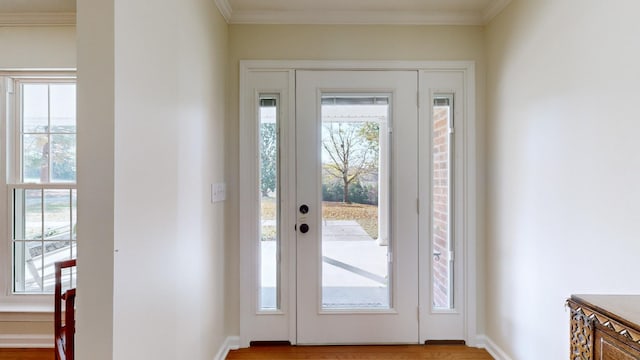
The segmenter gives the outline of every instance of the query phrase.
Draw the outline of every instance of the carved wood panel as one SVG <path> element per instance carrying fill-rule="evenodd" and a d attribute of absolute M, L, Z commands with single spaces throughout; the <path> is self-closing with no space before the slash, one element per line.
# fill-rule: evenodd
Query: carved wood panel
<path fill-rule="evenodd" d="M 638 352 L 626 344 L 600 331 L 596 331 L 595 336 L 595 344 L 594 355 L 595 359 L 612 360 L 637 360 Z"/>
<path fill-rule="evenodd" d="M 594 325 L 593 323 L 580 307 L 574 307 L 570 302 L 571 312 L 571 360 L 593 360 L 594 330 Z"/>
<path fill-rule="evenodd" d="M 585 302 L 579 298 L 574 301 L 573 297 L 567 301 L 570 312 L 570 360 L 640 360 L 640 325 L 615 314 L 615 307 L 606 310 Z M 625 297 L 605 296 L 596 296 L 595 299 L 600 301 L 616 299 L 610 303 L 620 306 L 621 302 L 626 304 L 626 312 L 630 318 L 638 319 L 631 309 L 635 309 L 640 303 L 640 296 Z"/>

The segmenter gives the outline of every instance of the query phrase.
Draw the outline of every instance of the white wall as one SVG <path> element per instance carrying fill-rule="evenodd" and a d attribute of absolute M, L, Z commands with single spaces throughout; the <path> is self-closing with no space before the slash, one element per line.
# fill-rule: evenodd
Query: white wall
<path fill-rule="evenodd" d="M 640 4 L 633 0 L 589 1 L 579 0 L 516 0 L 487 27 L 488 70 L 487 75 L 488 112 L 487 123 L 488 162 L 487 241 L 487 334 L 514 359 L 568 359 L 569 325 L 564 301 L 571 293 L 640 293 L 640 287 L 634 267 L 640 253 L 638 225 L 640 221 L 640 158 L 638 109 L 640 70 L 640 24 L 637 20 Z"/>
<path fill-rule="evenodd" d="M 76 28 L 72 26 L 40 27 L 18 27 L 0 27 L 0 69 L 14 69 L 63 68 L 67 69 L 76 67 Z"/>
<path fill-rule="evenodd" d="M 77 111 L 78 137 L 77 141 L 78 165 L 78 273 L 77 288 L 76 355 L 77 359 L 113 360 L 113 313 L 114 281 L 113 270 L 114 248 L 114 154 L 115 103 L 114 88 L 115 83 L 114 72 L 114 21 L 113 2 L 101 0 L 77 0 L 77 48 L 78 56 Z"/>
<path fill-rule="evenodd" d="M 228 294 L 226 307 L 228 315 L 227 326 L 233 334 L 239 334 L 239 236 L 238 231 L 242 217 L 238 209 L 239 145 L 239 116 L 238 111 L 239 75 L 239 60 L 274 60 L 476 60 L 476 83 L 478 89 L 485 89 L 485 79 L 484 27 L 463 26 L 344 26 L 300 25 L 231 25 L 229 32 L 229 92 L 231 96 L 229 104 L 229 117 L 226 130 L 227 138 L 226 154 L 228 158 L 226 170 L 228 181 L 228 197 L 227 212 L 229 216 L 226 235 L 228 241 L 227 258 L 227 284 Z M 483 91 L 478 91 L 477 110 L 478 135 L 483 139 L 484 102 Z M 478 168 L 483 169 L 483 145 L 480 140 L 478 154 Z M 478 276 L 480 290 L 484 285 L 481 271 Z M 477 223 L 483 224 L 482 212 Z M 479 298 L 479 305 L 483 307 L 482 294 Z M 483 253 L 480 243 L 479 252 Z M 481 169 L 479 179 L 483 176 Z M 480 327 L 483 321 L 479 318 Z"/>
<path fill-rule="evenodd" d="M 97 234 L 101 226 L 85 220 L 78 236 L 92 240 L 95 235 L 103 244 L 83 243 L 86 253 L 79 253 L 79 263 L 102 259 L 88 275 L 84 267 L 79 267 L 86 280 L 78 285 L 80 296 L 95 282 L 108 286 L 112 276 L 113 307 L 109 309 L 110 299 L 95 299 L 96 303 L 83 303 L 85 317 L 78 326 L 80 359 L 103 359 L 116 359 L 212 359 L 226 336 L 224 325 L 224 204 L 210 204 L 209 184 L 224 181 L 224 128 L 226 76 L 227 26 L 211 0 L 135 1 L 115 0 L 109 1 L 79 0 L 79 39 L 95 38 L 101 45 L 80 42 L 79 53 L 87 56 L 96 47 L 110 47 L 111 51 L 95 55 L 111 57 L 113 68 L 103 60 L 106 75 L 86 87 L 85 106 L 102 95 L 102 83 L 112 90 L 112 101 L 104 101 L 107 115 L 97 114 L 104 122 L 105 140 L 95 131 L 86 131 L 84 143 L 79 145 L 79 153 L 88 154 L 78 169 L 88 177 L 78 179 L 85 193 L 93 191 L 89 177 L 101 176 L 112 182 L 113 188 L 103 187 L 105 200 L 96 196 L 79 203 L 79 212 L 87 219 L 104 215 L 110 235 Z M 99 339 L 102 331 L 87 323 L 87 318 L 97 318 L 99 311 L 112 317 L 112 351 L 109 337 Z M 89 163 L 89 155 L 112 157 L 113 167 Z M 79 119 L 80 125 L 94 126 L 88 108 Z M 79 61 L 79 74 L 97 69 L 97 65 Z M 98 341 L 105 341 L 97 356 L 89 348 Z M 104 26 L 89 28 L 88 23 L 96 20 L 100 26 L 107 16 Z M 89 10 L 88 6 L 96 6 L 98 10 Z M 113 259 L 111 269 L 107 259 Z"/>

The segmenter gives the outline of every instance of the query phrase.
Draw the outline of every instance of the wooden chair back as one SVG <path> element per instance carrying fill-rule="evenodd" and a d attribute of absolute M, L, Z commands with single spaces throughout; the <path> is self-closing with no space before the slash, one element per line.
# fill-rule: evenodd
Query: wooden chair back
<path fill-rule="evenodd" d="M 75 313 L 75 305 L 76 289 L 72 288 L 62 293 L 62 270 L 66 268 L 76 267 L 76 259 L 55 262 L 55 280 L 54 303 L 54 318 L 55 354 L 56 360 L 74 360 Z M 64 311 L 64 322 L 62 322 L 63 309 Z M 64 302 L 64 309 L 62 306 Z"/>

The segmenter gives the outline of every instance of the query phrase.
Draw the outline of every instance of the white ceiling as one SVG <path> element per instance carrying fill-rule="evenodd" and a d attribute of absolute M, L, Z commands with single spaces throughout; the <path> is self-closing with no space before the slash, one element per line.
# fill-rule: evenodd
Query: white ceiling
<path fill-rule="evenodd" d="M 434 25 L 484 25 L 507 6 L 510 0 L 214 0 L 216 4 L 229 23 L 240 24 L 411 24 Z"/>
<path fill-rule="evenodd" d="M 511 0 L 210 0 L 214 1 L 228 22 L 234 24 L 407 24 L 430 25 L 484 25 L 507 6 Z M 75 24 L 76 0 L 0 0 L 0 25 L 24 24 Z"/>

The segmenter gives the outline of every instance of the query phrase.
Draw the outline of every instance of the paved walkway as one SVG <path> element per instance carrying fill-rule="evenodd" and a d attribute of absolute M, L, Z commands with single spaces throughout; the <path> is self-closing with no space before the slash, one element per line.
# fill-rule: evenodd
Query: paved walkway
<path fill-rule="evenodd" d="M 387 246 L 379 246 L 364 230 L 356 221 L 335 221 L 331 220 L 323 222 L 322 232 L 323 236 L 322 248 L 323 254 L 323 303 L 329 307 L 388 307 L 387 266 Z M 265 240 L 262 244 L 262 282 L 263 286 L 272 288 L 262 295 L 265 300 L 272 297 L 269 293 L 273 293 L 275 285 L 275 242 Z"/>

